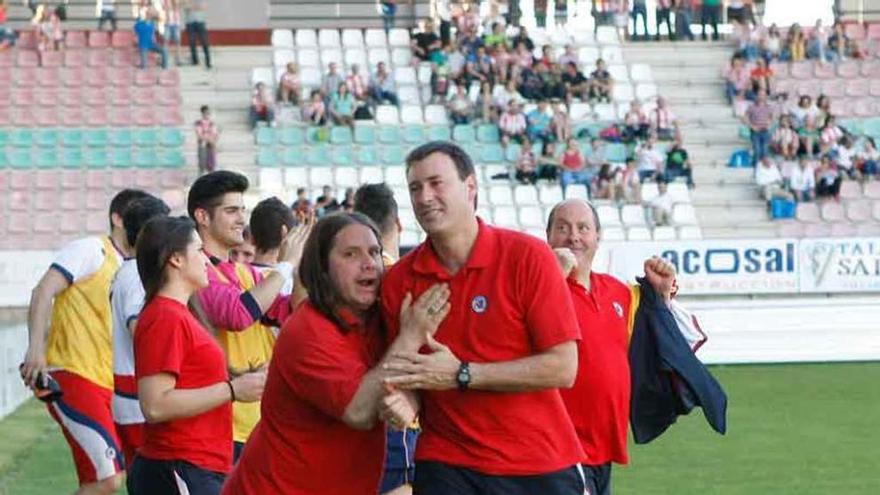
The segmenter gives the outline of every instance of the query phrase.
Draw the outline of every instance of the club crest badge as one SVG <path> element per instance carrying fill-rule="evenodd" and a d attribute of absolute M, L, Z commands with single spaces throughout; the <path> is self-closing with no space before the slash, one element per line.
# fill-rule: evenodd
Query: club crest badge
<path fill-rule="evenodd" d="M 481 295 L 478 295 L 473 298 L 471 302 L 471 307 L 474 312 L 480 314 L 484 313 L 487 309 L 488 305 L 488 301 L 486 297 Z"/>
<path fill-rule="evenodd" d="M 623 316 L 623 309 L 621 304 L 615 301 L 612 304 L 613 307 L 618 316 L 622 318 Z"/>

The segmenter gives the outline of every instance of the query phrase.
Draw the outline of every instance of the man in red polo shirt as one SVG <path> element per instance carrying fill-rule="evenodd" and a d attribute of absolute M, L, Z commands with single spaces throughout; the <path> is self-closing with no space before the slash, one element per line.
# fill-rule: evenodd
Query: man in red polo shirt
<path fill-rule="evenodd" d="M 577 198 L 558 203 L 550 212 L 547 229 L 548 242 L 555 251 L 566 279 L 582 333 L 582 340 L 578 343 L 579 357 L 578 376 L 573 387 L 561 393 L 576 429 L 586 456 L 583 460 L 587 491 L 591 495 L 610 495 L 611 463 L 627 464 L 627 431 L 629 423 L 630 391 L 629 343 L 640 295 L 638 285 L 629 286 L 609 275 L 593 272 L 591 266 L 599 244 L 601 229 L 598 215 L 591 203 Z M 645 275 L 652 287 L 668 301 L 673 290 L 675 275 L 674 266 L 661 258 L 655 257 L 645 261 Z"/>
<path fill-rule="evenodd" d="M 423 431 L 416 450 L 417 470 L 413 493 L 424 495 L 583 495 L 584 484 L 578 463 L 585 457 L 558 389 L 571 386 L 577 373 L 577 341 L 580 335 L 569 292 L 551 250 L 544 242 L 527 235 L 491 226 L 476 217 L 477 187 L 473 164 L 467 154 L 454 144 L 434 141 L 412 151 L 406 161 L 409 190 L 416 217 L 429 239 L 395 264 L 382 282 L 382 309 L 391 339 L 399 332 L 399 310 L 407 292 L 416 297 L 438 282 L 449 284 L 452 309 L 434 336 L 427 336 L 429 354 L 397 353 L 385 368 L 400 374 L 385 381 L 399 389 L 421 390 Z"/>

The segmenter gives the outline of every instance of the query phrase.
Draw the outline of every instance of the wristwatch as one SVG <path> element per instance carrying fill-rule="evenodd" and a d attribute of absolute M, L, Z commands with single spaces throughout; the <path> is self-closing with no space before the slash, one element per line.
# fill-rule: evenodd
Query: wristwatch
<path fill-rule="evenodd" d="M 468 362 L 461 362 L 456 378 L 457 383 L 459 391 L 465 391 L 468 389 L 471 379 L 469 364 Z"/>

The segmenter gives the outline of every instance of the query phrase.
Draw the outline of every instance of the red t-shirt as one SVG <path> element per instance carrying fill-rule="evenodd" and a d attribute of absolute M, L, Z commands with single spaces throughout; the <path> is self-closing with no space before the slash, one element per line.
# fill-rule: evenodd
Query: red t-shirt
<path fill-rule="evenodd" d="M 360 495 L 378 492 L 385 454 L 385 431 L 381 422 L 369 431 L 354 430 L 340 420 L 357 391 L 364 376 L 381 358 L 382 342 L 378 322 L 365 326 L 355 324 L 346 334 L 307 301 L 299 306 L 285 323 L 276 344 L 262 400 L 261 420 L 252 433 L 243 454 L 224 488 L 223 494 L 283 494 Z"/>
<path fill-rule="evenodd" d="M 450 275 L 440 262 L 429 242 L 424 243 L 393 266 L 383 281 L 382 290 L 383 315 L 391 338 L 399 332 L 399 310 L 405 294 L 411 291 L 415 298 L 437 282 L 448 282 L 451 292 L 451 311 L 436 333 L 437 340 L 448 346 L 459 359 L 470 362 L 487 363 L 513 360 L 536 354 L 562 343 L 578 340 L 580 336 L 569 293 L 552 252 L 545 243 L 531 236 L 487 225 L 480 221 L 478 237 L 467 262 L 455 275 Z M 441 462 L 492 475 L 531 475 L 557 471 L 580 462 L 584 455 L 557 388 L 534 392 L 504 393 L 476 390 L 422 391 L 422 432 L 416 451 L 416 460 Z"/>
<path fill-rule="evenodd" d="M 562 166 L 568 170 L 574 171 L 578 171 L 582 169 L 584 165 L 584 161 L 583 157 L 580 152 L 576 150 L 571 152 L 567 150 L 563 154 L 561 160 Z"/>
<path fill-rule="evenodd" d="M 135 370 L 137 379 L 161 373 L 169 373 L 176 377 L 175 389 L 195 389 L 213 385 L 228 379 L 224 353 L 214 339 L 189 312 L 186 306 L 172 299 L 156 296 L 142 311 L 134 334 Z M 225 473 L 232 468 L 232 403 L 226 403 L 211 410 L 192 417 L 145 425 L 145 442 L 138 453 L 149 459 L 164 460 L 183 460 L 207 470 Z"/>
<path fill-rule="evenodd" d="M 574 424 L 586 455 L 582 463 L 594 466 L 612 462 L 625 465 L 628 461 L 627 450 L 627 432 L 629 420 L 630 390 L 630 376 L 628 349 L 631 324 L 630 314 L 632 295 L 629 287 L 611 276 L 592 272 L 590 278 L 590 292 L 571 277 L 567 280 L 578 321 L 582 331 L 582 340 L 578 343 L 579 359 L 578 375 L 575 384 L 571 389 L 561 390 L 561 394 Z"/>

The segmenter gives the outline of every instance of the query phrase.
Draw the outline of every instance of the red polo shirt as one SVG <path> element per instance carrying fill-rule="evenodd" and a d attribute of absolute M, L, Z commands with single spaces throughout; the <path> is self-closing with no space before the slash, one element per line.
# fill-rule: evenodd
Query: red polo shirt
<path fill-rule="evenodd" d="M 545 243 L 531 236 L 480 223 L 478 236 L 467 263 L 454 275 L 448 274 L 428 241 L 422 244 L 392 267 L 383 281 L 382 300 L 383 314 L 391 338 L 399 332 L 399 310 L 405 294 L 410 291 L 417 297 L 435 283 L 448 282 L 451 293 L 451 311 L 437 331 L 436 338 L 463 361 L 485 363 L 514 360 L 536 354 L 562 343 L 579 339 L 580 332 L 576 322 L 569 293 L 552 252 Z M 421 391 L 423 406 L 421 416 L 423 430 L 416 452 L 416 461 L 436 461 L 492 475 L 526 475 L 548 473 L 574 465 L 584 459 L 582 451 L 558 390 L 550 389 L 536 392 L 506 393 L 475 390 Z"/>
<path fill-rule="evenodd" d="M 355 430 L 343 423 L 341 418 L 359 387 L 364 376 L 380 359 L 383 341 L 378 322 L 365 326 L 346 318 L 352 328 L 346 332 L 317 310 L 309 301 L 299 306 L 283 326 L 275 347 L 262 400 L 261 419 L 251 435 L 240 460 L 224 487 L 223 494 L 284 494 L 361 495 L 378 491 L 385 453 L 385 430 L 381 422 L 368 431 Z"/>
<path fill-rule="evenodd" d="M 630 391 L 630 374 L 628 356 L 628 348 L 632 322 L 632 315 L 638 303 L 633 304 L 633 297 L 630 287 L 609 275 L 591 272 L 589 291 L 572 278 L 567 279 L 578 322 L 582 330 L 582 340 L 578 343 L 579 357 L 578 377 L 573 388 L 560 390 L 586 455 L 582 463 L 595 466 L 611 462 L 622 464 L 628 463 L 627 448 L 627 435 L 629 419 Z"/>

